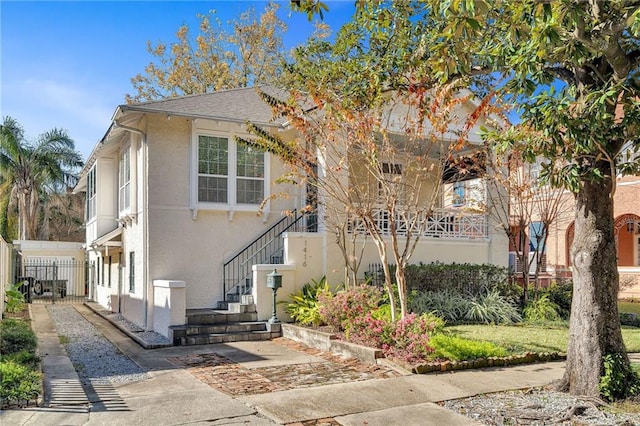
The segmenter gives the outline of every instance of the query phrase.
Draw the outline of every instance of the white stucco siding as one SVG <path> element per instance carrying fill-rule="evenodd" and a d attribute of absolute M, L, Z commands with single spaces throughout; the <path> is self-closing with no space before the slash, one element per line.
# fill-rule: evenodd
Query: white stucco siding
<path fill-rule="evenodd" d="M 171 208 L 180 207 L 185 208 L 189 206 L 190 146 L 191 122 L 183 118 L 175 117 L 168 120 L 164 117 L 152 116 L 148 118 L 147 134 L 148 154 L 148 177 L 149 181 L 148 190 L 148 203 L 151 208 Z"/>
<path fill-rule="evenodd" d="M 165 210 L 150 210 L 150 279 L 178 279 L 186 282 L 186 300 L 188 308 L 213 307 L 217 301 L 223 300 L 222 282 L 224 261 L 232 257 L 241 249 L 270 226 L 271 222 L 264 223 L 255 213 L 237 212 L 230 222 L 226 212 L 201 212 L 198 216 L 197 220 L 193 220 L 189 211 Z"/>
<path fill-rule="evenodd" d="M 268 158 L 265 162 L 265 184 L 271 194 L 289 194 L 285 197 L 278 197 L 270 203 L 269 209 L 259 214 L 257 204 L 252 211 L 243 211 L 227 205 L 202 209 L 193 209 L 192 191 L 193 167 L 197 166 L 193 159 L 194 137 L 200 132 L 213 132 L 231 139 L 234 134 L 243 133 L 243 127 L 235 124 L 199 120 L 195 123 L 182 118 L 155 116 L 147 119 L 148 173 L 149 177 L 148 186 L 148 271 L 147 284 L 157 280 L 180 280 L 186 283 L 186 308 L 214 307 L 217 301 L 223 300 L 222 271 L 224 262 L 230 258 L 282 217 L 281 211 L 294 209 L 298 200 L 299 189 L 290 186 L 273 184 L 274 180 L 283 174 L 283 166 L 278 162 Z M 128 233 L 126 247 L 132 247 L 143 239 L 141 233 L 133 242 Z"/>

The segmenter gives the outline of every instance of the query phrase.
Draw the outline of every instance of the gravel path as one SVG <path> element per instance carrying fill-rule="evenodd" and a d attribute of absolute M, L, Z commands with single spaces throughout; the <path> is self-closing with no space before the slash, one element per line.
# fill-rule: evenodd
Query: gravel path
<path fill-rule="evenodd" d="M 78 373 L 83 384 L 92 383 L 102 384 L 132 382 L 146 379 L 150 376 L 129 358 L 123 354 L 110 342 L 72 306 L 66 305 L 49 305 L 47 308 L 57 331 L 70 359 Z"/>
<path fill-rule="evenodd" d="M 503 392 L 483 395 L 457 400 L 445 401 L 444 407 L 457 412 L 485 425 L 525 425 L 529 426 L 548 425 L 564 425 L 633 426 L 640 425 L 640 414 L 614 413 L 612 408 L 599 399 L 578 398 L 564 393 L 540 389 L 533 389 L 528 391 Z"/>

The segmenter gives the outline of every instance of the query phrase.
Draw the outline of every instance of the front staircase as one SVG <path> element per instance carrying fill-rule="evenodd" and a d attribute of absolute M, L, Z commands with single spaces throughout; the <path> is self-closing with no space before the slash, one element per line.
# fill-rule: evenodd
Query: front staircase
<path fill-rule="evenodd" d="M 186 309 L 187 324 L 183 325 L 170 327 L 174 346 L 184 346 L 243 341 L 252 341 L 267 340 L 281 336 L 281 329 L 280 324 L 271 324 L 265 321 L 257 321 L 257 314 L 254 304 L 229 303 L 229 310 L 197 309 Z"/>

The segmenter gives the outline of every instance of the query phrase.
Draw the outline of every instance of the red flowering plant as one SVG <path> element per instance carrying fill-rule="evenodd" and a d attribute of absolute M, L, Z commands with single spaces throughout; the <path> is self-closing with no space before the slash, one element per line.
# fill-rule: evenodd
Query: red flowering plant
<path fill-rule="evenodd" d="M 410 363 L 425 361 L 435 349 L 429 344 L 430 337 L 439 325 L 428 315 L 419 316 L 412 312 L 394 323 L 389 324 L 391 329 L 388 335 L 388 341 L 383 343 L 381 347 L 386 356 L 404 361 Z"/>
<path fill-rule="evenodd" d="M 320 305 L 319 310 L 320 315 L 326 324 L 332 327 L 336 333 L 347 332 L 349 335 L 349 330 L 352 326 L 353 321 L 363 317 L 367 314 L 377 309 L 382 300 L 382 291 L 377 287 L 369 285 L 358 285 L 338 292 L 334 295 L 328 294 L 322 294 L 317 297 Z"/>
<path fill-rule="evenodd" d="M 320 314 L 324 321 L 347 340 L 351 342 L 371 347 L 382 349 L 385 355 L 409 363 L 425 361 L 434 350 L 429 344 L 429 337 L 444 326 L 444 321 L 429 314 L 418 315 L 410 314 L 393 323 L 387 313 L 389 307 L 382 304 L 383 298 L 382 291 L 376 287 L 367 285 L 353 287 L 333 295 L 329 294 L 323 294 L 319 296 Z"/>

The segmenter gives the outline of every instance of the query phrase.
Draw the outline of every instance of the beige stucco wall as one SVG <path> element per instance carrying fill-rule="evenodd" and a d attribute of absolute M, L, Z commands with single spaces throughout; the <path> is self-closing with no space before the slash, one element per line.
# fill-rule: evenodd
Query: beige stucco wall
<path fill-rule="evenodd" d="M 283 192 L 290 194 L 289 199 L 279 198 L 272 200 L 263 214 L 253 211 L 241 211 L 194 209 L 191 189 L 192 169 L 193 165 L 192 148 L 198 129 L 229 137 L 238 133 L 247 136 L 243 126 L 200 120 L 196 122 L 173 117 L 169 121 L 164 117 L 151 117 L 148 122 L 147 135 L 149 150 L 149 199 L 148 263 L 149 267 L 147 281 L 160 280 L 180 280 L 186 283 L 186 308 L 212 307 L 223 298 L 222 273 L 223 263 L 282 217 L 281 211 L 295 208 L 298 201 L 297 189 L 272 183 L 284 172 L 282 166 L 276 161 L 267 161 L 269 168 L 265 181 L 269 181 L 271 195 Z"/>

